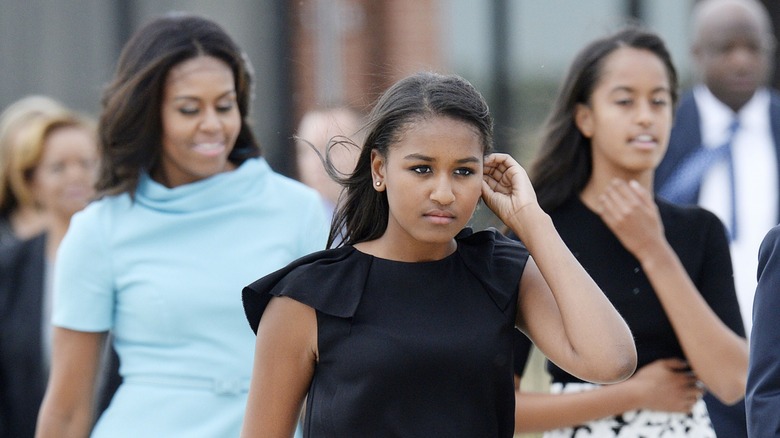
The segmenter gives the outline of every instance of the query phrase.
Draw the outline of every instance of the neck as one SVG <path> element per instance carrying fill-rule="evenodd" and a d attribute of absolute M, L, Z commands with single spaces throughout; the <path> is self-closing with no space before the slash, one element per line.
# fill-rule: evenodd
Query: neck
<path fill-rule="evenodd" d="M 636 173 L 626 172 L 594 172 L 586 185 L 580 194 L 580 198 L 584 204 L 592 208 L 597 205 L 598 197 L 605 192 L 614 179 L 619 179 L 628 182 L 635 179 L 643 188 L 652 194 L 653 192 L 653 179 L 654 175 L 653 170 Z"/>
<path fill-rule="evenodd" d="M 411 263 L 441 260 L 453 253 L 457 248 L 457 244 L 454 238 L 448 243 L 429 243 L 425 244 L 419 243 L 399 243 L 399 239 L 393 238 L 386 233 L 374 241 L 362 242 L 355 245 L 358 250 L 376 257 L 391 260 Z"/>
<path fill-rule="evenodd" d="M 53 261 L 56 259 L 56 255 L 58 248 L 66 233 L 69 225 L 69 219 L 53 218 L 50 222 L 46 230 L 47 234 L 46 239 L 46 254 L 48 260 Z"/>
<path fill-rule="evenodd" d="M 718 100 L 725 105 L 730 109 L 737 115 L 747 103 L 751 100 L 758 90 L 754 91 L 754 92 L 747 96 L 743 95 L 737 96 L 731 96 L 720 93 L 716 94 L 713 89 L 708 87 L 713 96 Z"/>
<path fill-rule="evenodd" d="M 23 240 L 28 239 L 38 234 L 46 228 L 47 224 L 47 218 L 42 212 L 35 208 L 31 207 L 21 207 L 9 214 L 9 221 L 14 232 L 19 239 Z"/>

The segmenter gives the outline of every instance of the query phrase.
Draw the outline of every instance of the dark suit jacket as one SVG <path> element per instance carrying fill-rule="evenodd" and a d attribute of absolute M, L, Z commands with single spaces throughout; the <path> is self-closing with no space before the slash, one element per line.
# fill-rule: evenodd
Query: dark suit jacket
<path fill-rule="evenodd" d="M 683 97 L 677 110 L 666 155 L 656 170 L 654 183 L 656 191 L 668 180 L 676 168 L 688 154 L 701 147 L 702 139 L 699 112 L 692 92 L 687 92 Z M 744 400 L 733 406 L 725 406 L 712 396 L 708 394 L 705 398 L 712 422 L 718 436 L 739 438 L 747 436 Z M 780 173 L 780 93 L 770 89 L 770 122 L 777 159 L 777 168 Z M 693 199 L 685 200 L 690 204 L 697 204 L 699 195 L 697 191 Z M 777 190 L 780 207 L 780 178 Z M 777 218 L 780 218 L 779 210 Z"/>
<path fill-rule="evenodd" d="M 0 437 L 19 438 L 33 437 L 38 410 L 44 394 L 48 378 L 44 364 L 42 340 L 42 317 L 44 288 L 45 250 L 45 233 L 31 239 L 0 250 Z M 102 412 L 120 380 L 117 371 L 117 362 L 114 356 L 108 367 L 108 380 L 98 401 Z"/>
<path fill-rule="evenodd" d="M 776 226 L 767 233 L 759 251 L 758 281 L 753 310 L 753 327 L 752 331 L 746 401 L 748 430 L 751 437 L 780 437 L 780 383 L 780 320 L 777 316 L 780 311 L 780 226 Z"/>

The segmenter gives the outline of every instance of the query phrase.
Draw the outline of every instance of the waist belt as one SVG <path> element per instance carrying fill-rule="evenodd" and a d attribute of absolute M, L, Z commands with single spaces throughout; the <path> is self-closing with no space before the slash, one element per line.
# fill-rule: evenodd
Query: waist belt
<path fill-rule="evenodd" d="M 137 375 L 133 376 L 127 376 L 123 379 L 123 383 L 136 384 L 143 384 L 159 386 L 166 386 L 211 391 L 219 395 L 235 395 L 248 392 L 250 380 L 249 378 L 208 378 L 173 376 Z"/>

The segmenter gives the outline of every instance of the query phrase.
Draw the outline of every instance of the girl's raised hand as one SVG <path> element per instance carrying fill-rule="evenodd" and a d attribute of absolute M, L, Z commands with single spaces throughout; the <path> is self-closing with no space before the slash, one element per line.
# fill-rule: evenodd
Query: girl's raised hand
<path fill-rule="evenodd" d="M 537 206 L 536 196 L 526 172 L 509 154 L 495 153 L 486 157 L 484 161 L 482 198 L 488 207 L 503 221 L 507 224 L 509 219 L 516 215 L 524 208 L 530 205 Z"/>
<path fill-rule="evenodd" d="M 637 256 L 650 246 L 658 244 L 664 237 L 664 230 L 657 207 L 651 194 L 635 181 L 628 182 L 618 179 L 614 179 L 607 188 L 605 192 L 598 197 L 597 213 L 628 250 Z"/>

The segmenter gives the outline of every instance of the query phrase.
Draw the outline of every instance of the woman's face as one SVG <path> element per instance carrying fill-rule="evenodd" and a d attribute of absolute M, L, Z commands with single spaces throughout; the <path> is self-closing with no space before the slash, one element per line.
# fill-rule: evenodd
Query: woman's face
<path fill-rule="evenodd" d="M 384 236 L 402 248 L 412 250 L 439 247 L 443 244 L 451 245 L 453 237 L 465 226 L 471 217 L 481 196 L 483 169 L 483 150 L 478 131 L 469 124 L 452 118 L 435 116 L 411 123 L 404 128 L 399 140 L 389 147 L 387 157 L 381 157 L 375 150 L 372 154 L 372 170 L 374 181 L 381 181 L 381 185 L 375 188 L 386 191 L 389 205 L 388 225 Z"/>
<path fill-rule="evenodd" d="M 159 167 L 152 174 L 154 179 L 170 188 L 204 179 L 236 167 L 228 161 L 241 127 L 241 115 L 237 104 L 234 77 L 231 68 L 219 59 L 209 56 L 202 56 L 186 60 L 171 69 L 167 77 L 163 95 L 161 111 L 162 131 L 162 149 Z"/>
<path fill-rule="evenodd" d="M 668 75 L 663 61 L 650 51 L 626 47 L 615 50 L 604 59 L 600 78 L 591 96 L 589 104 L 581 104 L 575 109 L 576 124 L 584 136 L 590 138 L 593 155 L 593 172 L 606 172 L 612 176 L 627 175 L 653 171 L 663 157 L 666 150 L 672 123 L 672 100 Z"/>
<path fill-rule="evenodd" d="M 91 133 L 80 127 L 71 126 L 54 129 L 46 138 L 40 162 L 33 172 L 31 184 L 38 202 L 46 212 L 56 218 L 67 220 L 75 213 L 85 207 L 95 194 L 94 184 L 97 176 L 98 153 L 96 139 Z"/>

